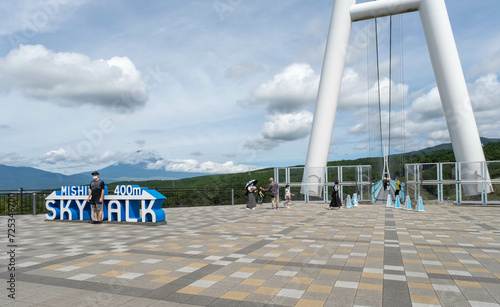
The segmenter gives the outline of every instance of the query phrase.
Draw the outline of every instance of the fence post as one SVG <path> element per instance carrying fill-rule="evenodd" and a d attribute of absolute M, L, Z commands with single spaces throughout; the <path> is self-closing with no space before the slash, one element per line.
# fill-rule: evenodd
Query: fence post
<path fill-rule="evenodd" d="M 231 204 L 234 205 L 234 189 L 231 189 Z"/>
<path fill-rule="evenodd" d="M 35 190 L 32 194 L 33 208 L 33 215 L 36 215 L 36 194 Z"/>
<path fill-rule="evenodd" d="M 20 191 L 20 212 L 23 212 L 23 189 L 21 186 Z"/>

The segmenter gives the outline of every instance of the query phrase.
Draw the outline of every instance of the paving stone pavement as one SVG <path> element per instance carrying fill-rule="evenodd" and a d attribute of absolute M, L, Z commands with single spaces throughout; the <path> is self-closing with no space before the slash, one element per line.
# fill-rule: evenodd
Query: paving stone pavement
<path fill-rule="evenodd" d="M 7 288 L 9 254 L 0 254 L 0 273 L 3 284 L 0 306 L 320 306 L 500 306 L 500 206 L 459 206 L 448 204 L 425 204 L 425 212 L 414 212 L 368 204 L 351 209 L 327 210 L 325 204 L 294 203 L 289 209 L 270 210 L 270 204 L 259 205 L 256 210 L 246 211 L 243 205 L 166 209 L 167 225 L 149 227 L 135 224 L 104 223 L 100 225 L 77 222 L 45 221 L 43 215 L 16 215 L 16 300 L 9 299 Z M 7 251 L 7 224 L 3 222 L 5 233 L 0 243 Z"/>

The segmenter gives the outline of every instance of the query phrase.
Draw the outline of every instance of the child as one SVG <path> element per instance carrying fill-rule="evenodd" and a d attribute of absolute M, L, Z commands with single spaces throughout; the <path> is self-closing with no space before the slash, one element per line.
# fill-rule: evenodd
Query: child
<path fill-rule="evenodd" d="M 261 189 L 259 189 L 258 196 L 258 204 L 262 204 L 264 196 L 264 195 Z"/>
<path fill-rule="evenodd" d="M 289 185 L 286 185 L 285 190 L 285 198 L 286 202 L 285 205 L 286 208 L 290 208 L 289 205 L 291 199 L 292 198 L 290 197 L 295 195 L 290 193 L 290 189 Z"/>

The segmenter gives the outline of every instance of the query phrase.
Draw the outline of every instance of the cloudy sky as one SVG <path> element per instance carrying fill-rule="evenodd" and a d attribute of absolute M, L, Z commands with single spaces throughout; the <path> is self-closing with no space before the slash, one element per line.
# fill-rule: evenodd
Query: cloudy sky
<path fill-rule="evenodd" d="M 0 164 L 32 167 L 68 174 L 97 169 L 116 163 L 148 162 L 148 168 L 193 172 L 223 173 L 245 171 L 265 166 L 287 166 L 305 163 L 306 155 L 333 0 L 195 0 L 133 1 L 61 0 L 15 1 L 0 0 Z M 381 112 L 379 116 L 374 20 L 354 23 L 331 146 L 329 160 L 380 156 L 379 118 L 382 117 L 383 144 L 388 146 L 389 118 L 391 122 L 391 153 L 415 150 L 450 141 L 418 13 L 412 13 L 392 18 L 392 58 L 389 57 L 390 18 L 378 19 Z M 481 137 L 500 138 L 500 82 L 500 24 L 498 20 L 499 0 L 446 0 L 447 6 Z M 389 62 L 392 66 L 391 107 L 389 111 Z"/>

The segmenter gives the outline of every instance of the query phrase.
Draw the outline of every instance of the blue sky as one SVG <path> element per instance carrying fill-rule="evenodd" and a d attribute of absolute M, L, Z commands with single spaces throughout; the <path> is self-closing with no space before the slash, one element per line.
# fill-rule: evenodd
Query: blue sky
<path fill-rule="evenodd" d="M 302 1 L 226 0 L 115 1 L 57 0 L 31 1 L 4 1 L 0 2 L 0 136 L 0 164 L 32 167 L 69 174 L 101 168 L 111 164 L 147 162 L 149 168 L 176 171 L 223 173 L 244 171 L 265 166 L 287 166 L 305 163 L 308 142 L 333 0 Z M 418 13 L 393 17 L 391 153 L 415 150 L 447 142 L 449 138 Z M 481 136 L 499 138 L 500 56 L 500 25 L 497 14 L 500 10 L 500 1 L 447 0 L 447 7 Z M 347 159 L 380 155 L 374 27 L 374 20 L 354 23 L 329 159 Z M 381 85 L 387 94 L 389 58 L 389 18 L 378 19 Z M 382 94 L 383 142 L 388 145 L 388 95 Z"/>

